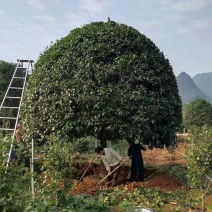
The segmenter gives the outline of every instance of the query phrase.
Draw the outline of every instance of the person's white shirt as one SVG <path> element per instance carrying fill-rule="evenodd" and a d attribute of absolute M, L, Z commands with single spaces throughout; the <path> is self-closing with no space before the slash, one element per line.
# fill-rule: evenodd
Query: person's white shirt
<path fill-rule="evenodd" d="M 101 156 L 101 158 L 104 164 L 107 171 L 110 171 L 110 166 L 115 166 L 119 164 L 121 162 L 122 158 L 119 154 L 119 153 L 112 149 L 113 148 L 108 147 L 106 148 L 104 148 L 104 150 L 105 154 Z"/>

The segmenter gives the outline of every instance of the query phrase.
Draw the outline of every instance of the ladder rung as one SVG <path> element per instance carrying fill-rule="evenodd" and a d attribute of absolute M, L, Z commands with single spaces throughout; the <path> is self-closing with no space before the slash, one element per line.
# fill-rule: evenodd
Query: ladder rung
<path fill-rule="evenodd" d="M 32 60 L 27 60 L 21 59 L 17 59 L 18 63 L 19 61 L 22 62 L 27 62 L 34 63 L 34 61 Z"/>
<path fill-rule="evenodd" d="M 19 107 L 11 107 L 7 106 L 3 106 L 0 108 L 4 108 L 15 109 L 19 109 Z"/>
<path fill-rule="evenodd" d="M 3 128 L 0 128 L 0 130 L 4 130 L 13 131 L 16 129 Z"/>
<path fill-rule="evenodd" d="M 12 119 L 16 120 L 18 118 L 12 117 L 0 117 L 0 119 Z"/>
<path fill-rule="evenodd" d="M 22 71 L 22 73 L 26 73 L 28 71 L 24 70 L 19 70 L 17 71 Z M 16 78 L 17 78 L 17 77 L 16 76 Z"/>
<path fill-rule="evenodd" d="M 4 98 L 16 99 L 20 99 L 22 97 L 6 97 Z"/>
<path fill-rule="evenodd" d="M 23 88 L 19 87 L 10 87 L 10 89 L 19 89 L 23 90 Z"/>
<path fill-rule="evenodd" d="M 25 79 L 25 77 L 12 77 L 15 79 Z"/>

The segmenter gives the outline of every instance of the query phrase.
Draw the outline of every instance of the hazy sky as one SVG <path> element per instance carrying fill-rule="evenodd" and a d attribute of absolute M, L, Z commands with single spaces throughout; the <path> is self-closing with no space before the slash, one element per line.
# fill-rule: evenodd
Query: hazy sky
<path fill-rule="evenodd" d="M 184 71 L 192 77 L 199 73 L 212 72 L 212 0 L 0 0 L 0 60 L 4 60 L 10 62 L 16 62 L 17 59 L 32 59 L 36 61 L 45 48 L 55 41 L 67 35 L 73 29 L 92 22 L 99 21 L 107 21 L 108 17 L 112 20 L 135 28 L 148 37 L 154 42 L 170 61 L 176 76 L 180 73 Z"/>

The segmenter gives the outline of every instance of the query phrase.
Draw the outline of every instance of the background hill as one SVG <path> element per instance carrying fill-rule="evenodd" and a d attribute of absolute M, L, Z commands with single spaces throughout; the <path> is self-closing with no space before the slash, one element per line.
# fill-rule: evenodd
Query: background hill
<path fill-rule="evenodd" d="M 176 79 L 177 79 L 177 82 L 179 90 L 179 95 L 181 96 L 182 102 L 183 104 L 187 104 L 197 99 L 204 99 L 211 103 L 212 103 L 212 98 L 207 95 L 198 87 L 190 76 L 184 72 L 183 72 L 179 74 Z M 202 77 L 196 77 L 196 79 L 198 78 L 198 81 L 202 83 L 200 84 L 203 84 L 203 79 Z M 208 90 L 208 88 L 206 85 L 205 90 Z"/>
<path fill-rule="evenodd" d="M 192 78 L 195 83 L 201 91 L 202 91 L 208 96 L 211 98 L 212 98 L 212 72 L 208 72 L 210 73 L 206 73 L 198 74 L 196 75 Z"/>

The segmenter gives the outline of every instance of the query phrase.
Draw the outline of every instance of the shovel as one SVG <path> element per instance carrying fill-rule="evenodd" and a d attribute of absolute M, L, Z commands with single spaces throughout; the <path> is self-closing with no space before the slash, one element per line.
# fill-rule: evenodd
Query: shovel
<path fill-rule="evenodd" d="M 118 169 L 122 166 L 120 165 L 118 166 L 109 174 L 100 181 L 98 183 L 96 186 L 97 186 L 101 183 L 111 175 Z"/>
<path fill-rule="evenodd" d="M 94 158 L 93 158 L 84 172 L 80 179 L 80 182 L 82 180 L 84 176 L 91 164 L 94 160 L 95 159 L 97 154 L 95 154 Z"/>

